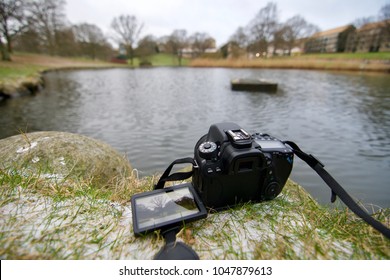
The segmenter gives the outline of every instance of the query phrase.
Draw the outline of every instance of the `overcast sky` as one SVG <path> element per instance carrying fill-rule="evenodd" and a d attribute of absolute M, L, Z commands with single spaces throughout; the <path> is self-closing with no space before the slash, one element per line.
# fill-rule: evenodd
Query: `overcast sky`
<path fill-rule="evenodd" d="M 171 34 L 174 29 L 185 29 L 190 34 L 197 32 L 206 32 L 216 39 L 218 46 L 224 44 L 239 26 L 244 26 L 256 15 L 258 11 L 272 1 L 264 0 L 66 0 L 67 4 L 66 9 L 67 16 L 72 24 L 85 22 L 96 24 L 106 33 L 110 31 L 110 24 L 113 18 L 122 14 L 135 15 L 139 21 L 144 22 L 144 28 L 141 37 L 150 34 L 158 37 Z M 274 0 L 279 10 L 279 20 L 283 21 L 297 14 L 301 15 L 309 22 L 318 26 L 321 30 L 325 30 L 348 24 L 361 17 L 376 16 L 383 5 L 390 3 L 390 0 L 280 0 Z"/>

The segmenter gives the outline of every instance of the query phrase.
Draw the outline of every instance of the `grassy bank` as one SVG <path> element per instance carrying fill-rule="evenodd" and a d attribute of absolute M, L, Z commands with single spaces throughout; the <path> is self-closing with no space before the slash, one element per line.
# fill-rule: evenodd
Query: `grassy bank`
<path fill-rule="evenodd" d="M 261 68 L 296 69 L 328 70 L 349 71 L 360 71 L 381 72 L 390 73 L 390 53 L 343 53 L 341 54 L 311 54 L 292 57 L 284 57 L 245 59 L 196 59 L 190 62 L 190 66 L 195 67 L 217 67 L 240 68 Z"/>
<path fill-rule="evenodd" d="M 177 57 L 171 54 L 161 53 L 160 54 L 156 54 L 151 56 L 148 56 L 142 59 L 138 58 L 134 58 L 134 65 L 140 65 L 141 60 L 142 61 L 147 61 L 151 63 L 151 66 L 166 66 L 171 67 L 180 66 Z M 187 58 L 182 58 L 181 62 L 181 66 L 187 66 L 189 65 L 191 60 Z"/>
<path fill-rule="evenodd" d="M 123 64 L 111 63 L 103 61 L 92 60 L 83 58 L 68 58 L 34 54 L 22 53 L 17 53 L 12 56 L 12 62 L 0 61 L 0 97 L 9 97 L 34 93 L 41 87 L 43 82 L 41 77 L 42 73 L 49 70 L 64 69 L 83 69 L 106 68 L 131 67 L 129 64 Z M 141 59 L 138 58 L 134 59 L 134 64 L 137 68 L 141 61 L 149 61 L 154 66 L 178 66 L 178 61 L 175 56 L 168 54 L 158 54 Z M 182 66 L 187 66 L 189 63 L 189 59 L 182 58 Z"/>
<path fill-rule="evenodd" d="M 40 74 L 39 72 L 51 69 L 76 68 L 90 68 L 113 67 L 120 67 L 120 65 L 101 61 L 78 58 L 69 58 L 23 53 L 18 53 L 12 56 L 12 61 L 0 61 L 0 82 L 16 81 L 21 78 L 29 77 L 33 77 Z"/>
<path fill-rule="evenodd" d="M 53 57 L 44 55 L 21 53 L 19 53 L 12 56 L 12 61 L 0 61 L 0 97 L 9 97 L 35 93 L 43 85 L 42 76 L 41 78 L 42 72 L 50 70 L 61 69 L 96 68 L 124 67 L 118 64 L 115 64 L 102 61 L 97 61 L 78 58 L 73 58 Z"/>
<path fill-rule="evenodd" d="M 105 188 L 99 188 L 88 182 L 69 182 L 41 176 L 51 171 L 49 167 L 40 174 L 26 175 L 23 170 L 1 169 L 0 174 L 0 255 L 0 259 L 151 259 L 163 245 L 162 237 L 157 233 L 138 238 L 134 236 L 132 229 L 131 207 L 128 200 L 135 193 L 150 190 L 158 177 L 138 179 L 134 173 Z M 233 209 L 217 213 L 210 213 L 206 219 L 189 224 L 179 233 L 179 239 L 192 246 L 202 259 L 390 259 L 390 242 L 347 210 L 330 210 L 317 204 L 299 185 L 289 181 L 280 196 L 272 201 L 262 203 L 241 205 Z M 382 210 L 374 216 L 388 225 L 390 221 L 390 210 Z"/>

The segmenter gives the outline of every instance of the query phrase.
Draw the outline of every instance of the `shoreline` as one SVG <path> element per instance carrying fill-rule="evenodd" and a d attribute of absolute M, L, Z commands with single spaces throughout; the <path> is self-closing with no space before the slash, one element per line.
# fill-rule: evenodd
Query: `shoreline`
<path fill-rule="evenodd" d="M 135 69 L 132 66 L 101 61 L 84 60 L 75 58 L 51 57 L 45 55 L 31 54 L 14 54 L 12 62 L 0 62 L 0 73 L 7 73 L 0 80 L 0 102 L 6 99 L 35 94 L 39 92 L 44 86 L 43 74 L 53 71 L 102 69 L 121 68 Z M 187 67 L 200 68 L 211 68 L 215 67 L 228 68 L 277 69 L 288 69 L 322 71 L 348 71 L 366 73 L 390 73 L 390 60 L 386 59 L 359 59 L 337 58 L 322 58 L 307 56 L 302 56 L 298 57 L 257 59 L 210 59 L 200 58 L 192 60 Z M 149 68 L 160 67 L 162 66 L 152 66 Z"/>
<path fill-rule="evenodd" d="M 14 54 L 11 62 L 0 62 L 0 73 L 5 72 L 5 77 L 0 77 L 0 102 L 6 99 L 29 95 L 33 95 L 40 91 L 44 86 L 43 75 L 48 72 L 55 71 L 72 70 L 122 68 L 131 68 L 131 66 L 101 61 L 84 60 L 75 58 L 51 57 L 45 55 L 33 54 Z"/>

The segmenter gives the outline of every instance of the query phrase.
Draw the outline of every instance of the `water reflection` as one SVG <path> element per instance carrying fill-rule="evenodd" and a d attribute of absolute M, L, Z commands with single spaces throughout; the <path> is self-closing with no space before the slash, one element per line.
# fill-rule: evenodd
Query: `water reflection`
<path fill-rule="evenodd" d="M 390 159 L 390 81 L 387 75 L 378 74 L 374 75 L 290 70 L 162 68 L 129 70 L 124 69 L 53 72 L 45 75 L 46 89 L 35 97 L 9 100 L 0 105 L 0 138 L 16 134 L 18 129 L 31 131 L 44 130 L 60 130 L 84 134 L 107 142 L 128 156 L 132 164 L 144 175 L 162 172 L 173 159 L 192 155 L 196 141 L 207 132 L 210 124 L 223 121 L 237 122 L 250 132 L 267 132 L 281 138 L 295 141 L 306 150 L 316 155 L 326 164 L 326 168 L 354 195 L 364 201 L 390 208 L 390 191 L 388 187 Z M 303 185 L 322 202 L 328 202 L 330 194 L 327 186 L 303 163 L 296 159 L 292 177 Z M 247 78 L 259 77 L 279 82 L 279 91 L 275 94 L 262 94 L 246 92 L 231 92 L 229 81 L 238 77 Z"/>

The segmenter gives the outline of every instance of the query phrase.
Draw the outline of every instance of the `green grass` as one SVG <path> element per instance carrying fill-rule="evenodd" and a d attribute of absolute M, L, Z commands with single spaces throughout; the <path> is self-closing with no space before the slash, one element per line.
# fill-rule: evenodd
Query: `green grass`
<path fill-rule="evenodd" d="M 178 58 L 172 54 L 160 53 L 161 54 L 157 54 L 150 56 L 146 57 L 143 59 L 139 58 L 135 58 L 134 63 L 134 65 L 139 65 L 140 61 L 145 60 L 146 60 L 152 63 L 152 66 L 179 66 Z M 182 66 L 186 66 L 190 63 L 190 59 L 186 58 L 182 58 Z"/>
<path fill-rule="evenodd" d="M 10 82 L 25 78 L 34 77 L 38 76 L 40 71 L 41 71 L 45 68 L 44 67 L 32 65 L 20 65 L 16 66 L 11 64 L 7 65 L 5 63 L 1 63 L 3 64 L 0 64 L 0 82 Z"/>

